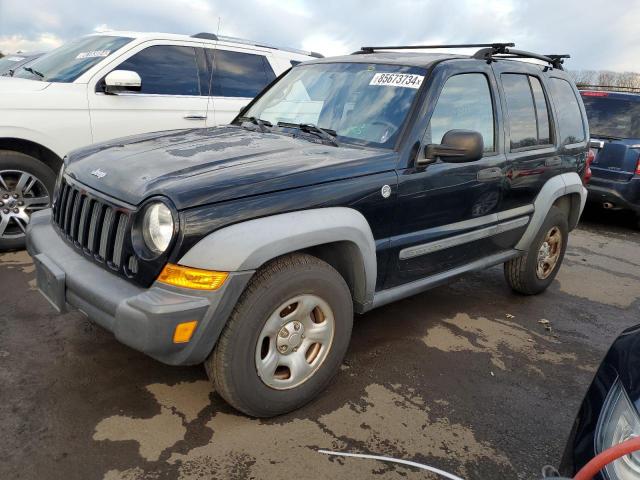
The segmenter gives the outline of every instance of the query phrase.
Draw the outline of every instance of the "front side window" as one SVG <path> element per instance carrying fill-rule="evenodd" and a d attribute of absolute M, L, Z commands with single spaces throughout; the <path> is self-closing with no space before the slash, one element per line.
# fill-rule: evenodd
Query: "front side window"
<path fill-rule="evenodd" d="M 573 88 L 569 82 L 563 79 L 557 78 L 551 78 L 551 87 L 558 113 L 558 121 L 562 145 L 578 143 L 584 141 L 586 137 L 581 112 L 576 95 Z"/>
<path fill-rule="evenodd" d="M 456 75 L 449 78 L 445 84 L 439 97 L 428 127 L 424 142 L 440 144 L 444 135 L 450 130 L 457 129 L 473 130 L 480 133 L 483 138 L 485 152 L 494 151 L 494 116 L 492 98 L 487 78 L 484 74 L 478 73 Z"/>
<path fill-rule="evenodd" d="M 215 49 L 213 54 L 214 58 L 213 96 L 253 98 L 260 92 L 276 77 L 265 56 L 219 49 Z"/>
<path fill-rule="evenodd" d="M 511 150 L 534 147 L 540 145 L 548 145 L 550 141 L 550 127 L 546 100 L 539 80 L 529 75 L 519 74 L 502 74 L 501 79 L 507 105 L 509 130 L 510 132 Z"/>
<path fill-rule="evenodd" d="M 243 114 L 271 122 L 275 126 L 278 122 L 314 124 L 319 127 L 335 131 L 339 142 L 387 148 L 393 148 L 426 73 L 423 68 L 394 65 L 350 63 L 301 64 L 292 69 L 260 98 Z"/>
<path fill-rule="evenodd" d="M 111 55 L 131 41 L 131 38 L 110 36 L 87 36 L 68 43 L 46 54 L 15 71 L 13 77 L 25 78 L 50 82 L 71 83 L 92 67 Z"/>
<path fill-rule="evenodd" d="M 199 77 L 195 51 L 194 47 L 165 45 L 157 45 L 146 48 L 134 55 L 116 67 L 115 70 L 129 70 L 138 73 L 142 81 L 140 94 L 182 95 L 193 96 L 200 95 Z"/>

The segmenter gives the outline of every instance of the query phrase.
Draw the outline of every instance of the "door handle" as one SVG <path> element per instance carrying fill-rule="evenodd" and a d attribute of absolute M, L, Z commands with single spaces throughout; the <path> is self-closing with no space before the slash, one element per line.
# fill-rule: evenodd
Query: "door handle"
<path fill-rule="evenodd" d="M 195 114 L 187 113 L 189 114 L 185 114 L 183 118 L 187 120 L 205 120 L 207 119 L 207 115 L 199 114 Z"/>
<path fill-rule="evenodd" d="M 478 171 L 477 176 L 477 180 L 480 182 L 487 182 L 500 179 L 504 176 L 500 167 L 493 167 Z"/>

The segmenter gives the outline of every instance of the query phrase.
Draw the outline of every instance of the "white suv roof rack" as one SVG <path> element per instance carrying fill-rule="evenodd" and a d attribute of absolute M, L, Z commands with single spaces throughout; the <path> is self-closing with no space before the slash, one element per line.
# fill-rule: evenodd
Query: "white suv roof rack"
<path fill-rule="evenodd" d="M 196 38 L 219 41 L 229 42 L 254 46 L 267 48 L 305 55 L 317 58 L 325 58 L 322 54 L 316 52 L 290 48 L 284 48 L 264 43 L 260 43 L 245 39 L 227 36 L 216 35 L 216 34 L 205 32 L 201 32 L 191 36 L 192 38 Z"/>

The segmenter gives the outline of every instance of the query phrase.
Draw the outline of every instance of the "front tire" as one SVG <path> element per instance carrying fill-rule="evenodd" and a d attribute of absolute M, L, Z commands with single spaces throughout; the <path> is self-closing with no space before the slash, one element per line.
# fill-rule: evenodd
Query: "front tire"
<path fill-rule="evenodd" d="M 26 227 L 33 212 L 50 206 L 56 178 L 55 173 L 43 163 L 33 157 L 22 153 L 10 151 L 0 151 L 0 251 L 24 248 Z"/>
<path fill-rule="evenodd" d="M 544 222 L 525 255 L 508 261 L 504 265 L 504 272 L 507 282 L 514 291 L 526 295 L 532 295 L 540 293 L 547 289 L 556 276 L 563 260 L 567 245 L 568 237 L 568 220 L 566 214 L 557 207 L 552 206 Z"/>
<path fill-rule="evenodd" d="M 248 415 L 256 417 L 269 417 L 290 412 L 306 404 L 324 390 L 339 369 L 348 348 L 353 322 L 353 306 L 350 291 L 342 276 L 330 265 L 315 257 L 305 254 L 292 254 L 272 261 L 258 271 L 237 303 L 213 352 L 204 364 L 216 390 L 231 406 Z"/>

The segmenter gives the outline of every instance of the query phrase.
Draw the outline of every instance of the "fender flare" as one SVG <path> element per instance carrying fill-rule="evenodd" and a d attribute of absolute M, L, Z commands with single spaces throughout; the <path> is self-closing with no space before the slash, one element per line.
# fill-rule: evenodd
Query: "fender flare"
<path fill-rule="evenodd" d="M 537 234 L 543 223 L 549 211 L 557 199 L 567 195 L 578 194 L 580 198 L 579 202 L 571 202 L 570 223 L 570 229 L 574 228 L 581 215 L 585 205 L 587 197 L 587 189 L 585 188 L 579 175 L 575 172 L 571 172 L 555 176 L 548 180 L 538 194 L 534 203 L 534 211 L 529 224 L 525 232 L 515 247 L 517 250 L 526 251 Z"/>
<path fill-rule="evenodd" d="M 345 242 L 356 248 L 350 248 L 348 261 L 354 268 L 354 284 L 352 288 L 355 302 L 365 304 L 372 301 L 377 277 L 377 266 L 375 241 L 368 222 L 361 213 L 351 208 L 343 207 L 329 207 L 284 213 L 241 222 L 210 233 L 190 249 L 178 262 L 182 265 L 197 268 L 230 272 L 237 271 L 256 270 L 267 262 L 279 256 L 313 247 L 339 242 Z"/>

